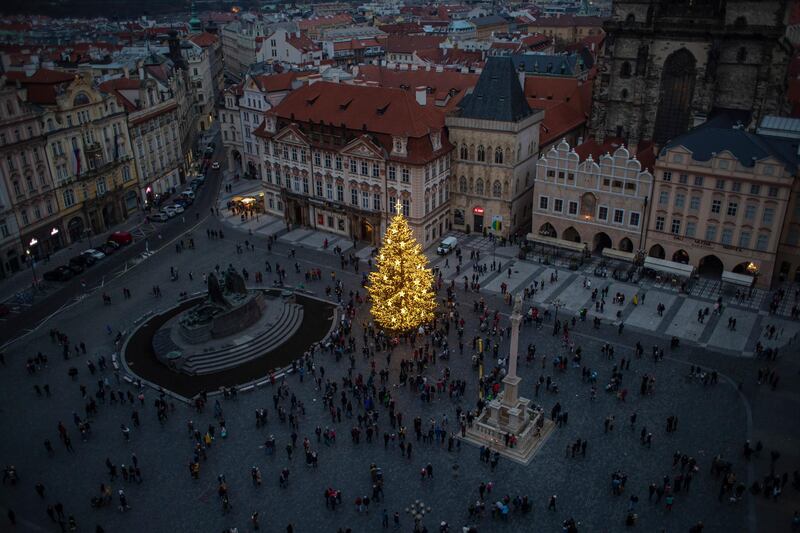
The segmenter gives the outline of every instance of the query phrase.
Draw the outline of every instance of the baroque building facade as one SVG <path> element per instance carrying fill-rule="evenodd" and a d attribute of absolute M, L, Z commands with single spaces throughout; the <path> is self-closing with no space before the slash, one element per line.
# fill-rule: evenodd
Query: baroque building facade
<path fill-rule="evenodd" d="M 605 23 L 606 39 L 604 53 L 599 60 L 600 74 L 596 83 L 591 123 L 591 132 L 602 143 L 606 136 L 626 138 L 633 152 L 641 140 L 653 140 L 660 146 L 704 121 L 718 109 L 737 110 L 745 127 L 756 123 L 764 116 L 786 112 L 786 70 L 792 50 L 784 35 L 789 1 L 784 0 L 620 0 L 614 2 L 612 18 Z"/>

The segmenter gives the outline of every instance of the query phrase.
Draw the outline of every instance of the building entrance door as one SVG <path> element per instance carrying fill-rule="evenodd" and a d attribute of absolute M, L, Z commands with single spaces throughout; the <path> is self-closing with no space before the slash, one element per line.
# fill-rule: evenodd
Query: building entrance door
<path fill-rule="evenodd" d="M 473 217 L 474 218 L 473 225 L 473 231 L 480 233 L 484 232 L 483 231 L 483 222 L 484 216 L 482 215 L 474 214 Z"/>

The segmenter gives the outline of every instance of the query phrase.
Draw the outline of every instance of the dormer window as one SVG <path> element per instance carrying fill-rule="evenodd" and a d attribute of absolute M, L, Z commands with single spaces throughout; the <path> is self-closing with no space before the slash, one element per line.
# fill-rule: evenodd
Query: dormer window
<path fill-rule="evenodd" d="M 440 150 L 442 146 L 441 135 L 441 131 L 435 131 L 430 133 L 430 137 L 432 145 L 434 151 Z"/>
<path fill-rule="evenodd" d="M 275 133 L 276 129 L 276 123 L 275 118 L 271 116 L 267 116 L 266 119 L 266 130 L 271 133 Z"/>
<path fill-rule="evenodd" d="M 392 153 L 395 155 L 400 155 L 405 156 L 407 151 L 407 138 L 403 137 L 393 137 L 393 148 Z"/>

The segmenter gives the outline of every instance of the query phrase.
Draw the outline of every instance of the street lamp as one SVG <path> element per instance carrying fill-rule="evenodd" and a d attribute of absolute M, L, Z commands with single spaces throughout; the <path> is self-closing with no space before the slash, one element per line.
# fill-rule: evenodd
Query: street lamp
<path fill-rule="evenodd" d="M 558 310 L 564 305 L 562 301 L 557 299 L 551 302 L 555 310 L 554 316 L 554 320 L 553 333 L 554 336 L 558 334 Z"/>
<path fill-rule="evenodd" d="M 28 245 L 31 247 L 26 250 L 26 253 L 30 262 L 32 271 L 33 281 L 34 286 L 38 285 L 38 281 L 36 276 L 35 267 L 35 258 L 31 252 L 31 248 L 38 244 L 38 240 L 36 238 L 32 238 Z"/>

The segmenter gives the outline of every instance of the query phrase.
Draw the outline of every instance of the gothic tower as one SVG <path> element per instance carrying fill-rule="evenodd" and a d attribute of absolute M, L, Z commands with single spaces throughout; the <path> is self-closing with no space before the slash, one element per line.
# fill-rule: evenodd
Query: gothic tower
<path fill-rule="evenodd" d="M 791 52 L 785 33 L 789 4 L 788 0 L 616 0 L 614 4 L 613 18 L 605 23 L 606 39 L 605 50 L 599 61 L 599 75 L 595 84 L 591 133 L 601 141 L 608 136 L 622 137 L 635 147 L 642 140 L 653 140 L 659 146 L 703 121 L 714 111 L 731 110 L 747 125 L 755 124 L 763 115 L 784 113 L 789 110 L 785 100 L 787 67 Z"/>

